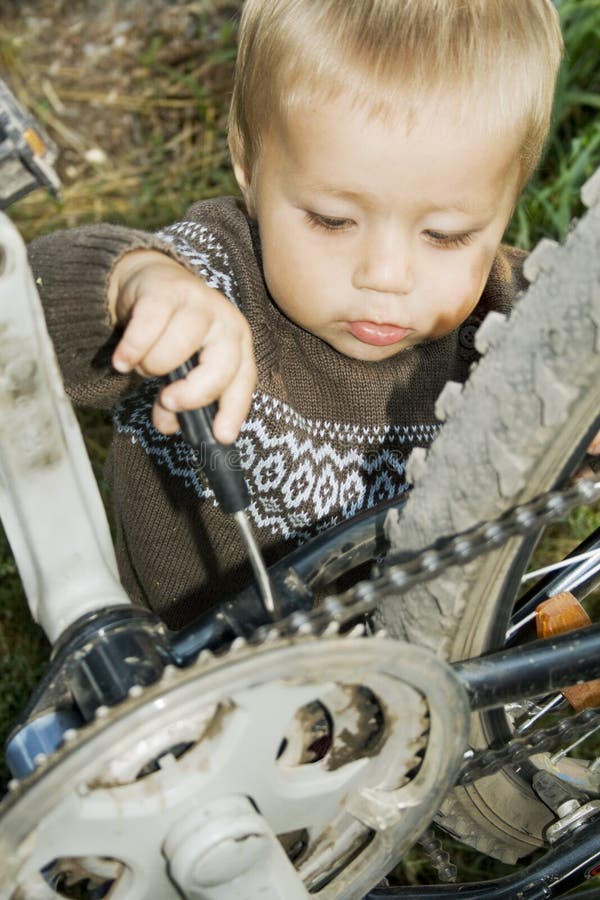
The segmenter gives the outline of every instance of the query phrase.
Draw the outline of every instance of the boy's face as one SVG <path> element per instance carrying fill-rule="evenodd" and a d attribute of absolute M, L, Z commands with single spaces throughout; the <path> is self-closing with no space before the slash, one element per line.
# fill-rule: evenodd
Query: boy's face
<path fill-rule="evenodd" d="M 409 128 L 404 117 L 393 122 L 371 117 L 341 98 L 292 112 L 287 122 L 275 121 L 266 136 L 250 180 L 238 165 L 235 169 L 251 215 L 258 218 L 266 283 L 276 304 L 287 317 L 349 357 L 369 361 L 383 360 L 410 346 L 444 336 L 464 321 L 475 307 L 485 285 L 492 262 L 516 200 L 519 172 L 517 142 L 509 135 L 483 134 L 475 122 L 456 126 L 450 110 L 423 111 Z"/>

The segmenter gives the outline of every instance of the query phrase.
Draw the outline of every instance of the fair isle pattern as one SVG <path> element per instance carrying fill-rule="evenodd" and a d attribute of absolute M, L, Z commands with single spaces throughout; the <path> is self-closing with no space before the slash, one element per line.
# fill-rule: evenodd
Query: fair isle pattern
<path fill-rule="evenodd" d="M 283 538 L 301 543 L 311 536 L 385 500 L 398 497 L 406 490 L 405 469 L 407 459 L 413 446 L 428 446 L 439 430 L 439 425 L 385 426 L 360 427 L 352 423 L 311 420 L 277 398 L 257 391 L 237 444 L 251 499 L 249 513 L 255 525 Z M 166 466 L 172 478 L 181 479 L 196 496 L 216 505 L 214 495 L 203 480 L 195 453 L 180 436 L 166 436 L 156 430 L 151 421 L 151 407 L 160 383 L 157 379 L 146 382 L 137 392 L 115 406 L 114 421 L 116 432 L 127 435 L 161 466 Z M 171 244 L 208 285 L 221 291 L 230 301 L 239 306 L 239 291 L 228 255 L 219 240 L 205 225 L 185 220 L 162 231 L 158 236 Z"/>
<path fill-rule="evenodd" d="M 300 544 L 311 536 L 385 500 L 398 497 L 406 490 L 405 465 L 413 446 L 428 446 L 439 430 L 438 425 L 388 426 L 361 427 L 354 424 L 306 419 L 286 403 L 264 393 L 256 392 L 250 412 L 237 442 L 242 466 L 252 500 L 249 512 L 255 526 Z M 166 436 L 157 431 L 151 423 L 151 409 L 158 381 L 147 381 L 138 391 L 116 406 L 114 416 L 117 433 L 126 434 L 160 465 L 166 466 L 173 478 L 182 479 L 189 490 L 214 505 L 214 496 L 204 483 L 197 467 L 197 456 L 180 436 Z"/>
<path fill-rule="evenodd" d="M 186 258 L 190 265 L 210 287 L 221 291 L 230 301 L 239 307 L 239 297 L 237 284 L 233 273 L 228 255 L 219 241 L 207 227 L 197 223 L 183 221 L 158 232 L 157 236 L 174 247 L 180 255 Z M 214 267 L 217 263 L 219 268 Z"/>

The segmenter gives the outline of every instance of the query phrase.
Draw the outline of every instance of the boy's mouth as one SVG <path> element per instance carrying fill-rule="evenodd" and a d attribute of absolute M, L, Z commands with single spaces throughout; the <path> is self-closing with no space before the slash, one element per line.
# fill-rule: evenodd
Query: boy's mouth
<path fill-rule="evenodd" d="M 356 321 L 349 323 L 349 331 L 354 337 L 363 343 L 376 346 L 385 346 L 397 343 L 403 340 L 413 329 L 405 328 L 390 324 L 383 324 L 367 321 Z"/>

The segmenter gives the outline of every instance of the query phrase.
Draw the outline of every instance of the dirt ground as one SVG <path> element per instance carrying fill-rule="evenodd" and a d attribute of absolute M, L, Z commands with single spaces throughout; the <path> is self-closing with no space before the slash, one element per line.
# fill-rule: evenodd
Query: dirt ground
<path fill-rule="evenodd" d="M 34 113 L 61 149 L 57 167 L 63 183 L 63 204 L 60 214 L 65 224 L 108 217 L 126 219 L 152 217 L 148 225 L 155 226 L 169 218 L 168 202 L 178 193 L 209 194 L 222 191 L 227 161 L 225 126 L 235 48 L 235 27 L 242 0 L 197 0 L 185 3 L 162 0 L 99 0 L 19 2 L 4 0 L 0 28 L 0 73 L 23 104 Z M 64 224 L 36 198 L 23 201 L 26 236 Z"/>

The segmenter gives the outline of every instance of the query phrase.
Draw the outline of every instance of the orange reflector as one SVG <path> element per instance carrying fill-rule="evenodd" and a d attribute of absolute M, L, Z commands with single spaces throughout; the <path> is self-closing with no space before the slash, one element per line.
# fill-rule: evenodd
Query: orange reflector
<path fill-rule="evenodd" d="M 591 624 L 591 620 L 586 611 L 572 593 L 564 591 L 542 602 L 536 609 L 536 627 L 538 637 L 545 638 L 568 632 L 587 625 Z"/>
<path fill-rule="evenodd" d="M 33 128 L 29 128 L 24 131 L 23 136 L 35 156 L 42 156 L 46 150 L 46 145 L 38 133 Z"/>
<path fill-rule="evenodd" d="M 572 593 L 564 591 L 539 604 L 536 610 L 536 627 L 538 638 L 549 638 L 559 634 L 566 633 L 591 624 L 591 620 L 586 611 Z M 568 687 L 562 689 L 562 693 L 576 711 L 600 705 L 600 678 L 592 681 Z"/>

